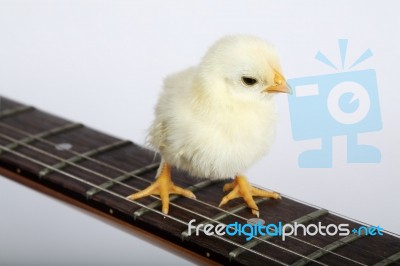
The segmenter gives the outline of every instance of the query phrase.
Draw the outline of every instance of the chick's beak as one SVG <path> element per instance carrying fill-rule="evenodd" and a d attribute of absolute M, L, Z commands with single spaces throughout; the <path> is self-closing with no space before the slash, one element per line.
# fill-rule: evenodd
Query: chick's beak
<path fill-rule="evenodd" d="M 290 86 L 286 81 L 286 80 L 279 72 L 275 71 L 274 81 L 274 85 L 267 87 L 264 91 L 264 92 L 273 93 L 290 93 L 290 95 L 292 91 Z"/>

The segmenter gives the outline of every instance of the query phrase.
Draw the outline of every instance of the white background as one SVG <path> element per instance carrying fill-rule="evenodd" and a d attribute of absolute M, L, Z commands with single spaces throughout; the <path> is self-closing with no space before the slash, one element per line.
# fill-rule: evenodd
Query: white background
<path fill-rule="evenodd" d="M 170 73 L 197 63 L 209 46 L 217 39 L 227 34 L 242 33 L 253 34 L 272 42 L 279 50 L 286 78 L 336 73 L 313 58 L 319 49 L 337 64 L 341 64 L 337 42 L 341 38 L 349 39 L 348 60 L 353 61 L 369 47 L 375 55 L 354 69 L 375 69 L 377 74 L 383 129 L 377 132 L 360 135 L 359 142 L 376 146 L 382 152 L 382 161 L 378 164 L 347 164 L 346 159 L 346 139 L 342 137 L 333 138 L 333 167 L 325 169 L 304 169 L 298 167 L 297 158 L 302 151 L 319 146 L 318 140 L 299 142 L 293 141 L 286 95 L 277 96 L 280 117 L 276 140 L 270 153 L 246 172 L 251 182 L 394 232 L 400 233 L 399 189 L 400 185 L 398 165 L 400 154 L 398 118 L 399 114 L 398 65 L 400 61 L 400 43 L 398 7 L 396 1 L 201 1 L 0 1 L 0 93 L 4 96 L 29 104 L 74 121 L 78 121 L 107 133 L 142 144 L 147 130 L 153 118 L 153 109 L 160 91 L 163 78 Z M 115 228 L 67 205 L 50 199 L 5 179 L 0 177 L 0 265 L 36 264 L 45 265 L 68 265 L 73 263 L 90 265 L 145 263 L 151 264 L 162 261 L 168 264 L 186 264 L 186 261 Z M 73 239 L 81 240 L 80 245 L 74 244 Z"/>

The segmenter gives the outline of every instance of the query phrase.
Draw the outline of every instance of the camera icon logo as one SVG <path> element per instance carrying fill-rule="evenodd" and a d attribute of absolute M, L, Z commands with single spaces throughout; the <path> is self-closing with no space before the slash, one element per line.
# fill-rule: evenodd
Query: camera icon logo
<path fill-rule="evenodd" d="M 381 159 L 380 150 L 373 146 L 357 144 L 357 135 L 361 133 L 378 131 L 382 129 L 376 74 L 374 69 L 366 69 L 368 70 L 349 71 L 323 75 L 295 78 L 287 81 L 293 89 L 294 95 L 288 98 L 293 139 L 300 140 L 321 139 L 321 149 L 305 151 L 299 155 L 298 161 L 301 168 L 327 168 L 332 167 L 332 137 L 343 135 L 347 136 L 347 163 L 379 163 Z M 372 56 L 372 50 L 368 49 L 348 68 L 350 69 Z M 347 40 L 340 39 L 339 44 L 343 69 L 344 67 L 347 44 Z M 317 52 L 316 59 L 336 69 L 335 65 L 320 52 Z"/>

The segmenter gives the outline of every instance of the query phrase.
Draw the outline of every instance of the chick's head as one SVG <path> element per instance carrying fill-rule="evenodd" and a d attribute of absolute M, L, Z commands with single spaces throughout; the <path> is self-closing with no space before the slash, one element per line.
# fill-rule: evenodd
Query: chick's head
<path fill-rule="evenodd" d="M 204 88 L 209 93 L 223 93 L 239 97 L 254 98 L 258 98 L 262 97 L 268 99 L 277 92 L 290 92 L 290 88 L 282 74 L 282 70 L 277 53 L 274 47 L 268 43 L 254 36 L 240 35 L 223 37 L 208 49 L 199 66 L 199 77 Z"/>

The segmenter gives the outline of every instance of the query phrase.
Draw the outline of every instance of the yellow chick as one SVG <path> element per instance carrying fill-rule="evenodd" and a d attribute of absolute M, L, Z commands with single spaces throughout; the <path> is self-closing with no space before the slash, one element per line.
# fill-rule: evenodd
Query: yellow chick
<path fill-rule="evenodd" d="M 255 162 L 267 153 L 272 143 L 275 129 L 276 114 L 273 96 L 278 92 L 289 93 L 289 88 L 282 74 L 281 66 L 276 52 L 273 46 L 254 36 L 241 35 L 223 37 L 211 47 L 198 65 L 167 77 L 155 111 L 155 119 L 150 129 L 148 138 L 150 143 L 161 155 L 162 159 L 155 182 L 145 189 L 129 196 L 128 199 L 135 200 L 153 194 L 160 195 L 162 202 L 162 212 L 167 214 L 169 209 L 169 194 L 178 194 L 191 198 L 196 198 L 191 191 L 174 185 L 171 179 L 171 167 L 182 169 L 195 176 L 214 180 L 235 177 L 234 182 L 224 185 L 224 191 L 232 190 L 221 200 L 220 207 L 236 197 L 242 197 L 255 215 L 259 216 L 259 210 L 252 196 L 270 197 L 276 199 L 280 198 L 279 193 L 266 191 L 252 187 L 242 173 Z"/>

